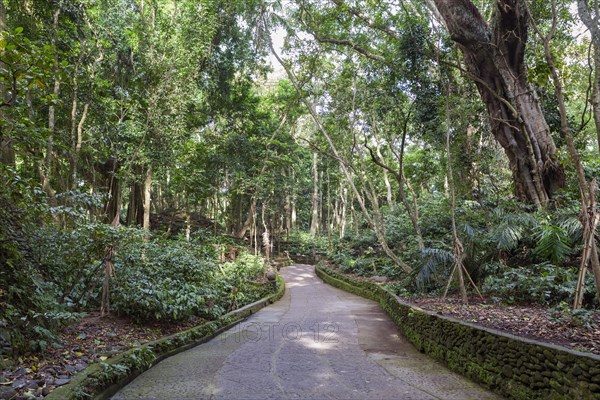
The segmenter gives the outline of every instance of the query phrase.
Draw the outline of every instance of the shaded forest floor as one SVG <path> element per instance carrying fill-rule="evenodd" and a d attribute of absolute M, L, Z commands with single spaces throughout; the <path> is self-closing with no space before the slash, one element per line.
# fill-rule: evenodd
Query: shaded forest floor
<path fill-rule="evenodd" d="M 130 318 L 114 316 L 100 317 L 98 313 L 94 312 L 74 324 L 61 330 L 56 344 L 52 345 L 41 354 L 21 357 L 15 362 L 16 366 L 9 370 L 0 371 L 0 399 L 10 398 L 23 399 L 41 398 L 57 387 L 68 383 L 75 374 L 95 362 L 100 362 L 115 354 L 122 352 L 128 349 L 168 335 L 182 331 L 206 322 L 200 318 L 175 324 L 165 322 L 146 325 L 135 324 Z"/>

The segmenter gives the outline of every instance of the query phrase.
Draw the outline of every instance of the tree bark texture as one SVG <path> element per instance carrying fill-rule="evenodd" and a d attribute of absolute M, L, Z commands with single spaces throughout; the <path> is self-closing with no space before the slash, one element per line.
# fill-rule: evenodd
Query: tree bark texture
<path fill-rule="evenodd" d="M 435 0 L 435 4 L 446 25 L 448 32 L 462 51 L 467 71 L 474 80 L 481 97 L 487 109 L 493 134 L 507 154 L 515 184 L 516 196 L 533 203 L 540 207 L 546 204 L 556 190 L 564 186 L 565 182 L 564 171 L 556 160 L 557 149 L 552 138 L 538 99 L 528 81 L 524 61 L 525 48 L 528 36 L 528 15 L 525 0 L 496 0 L 491 24 L 489 26 L 470 0 Z"/>

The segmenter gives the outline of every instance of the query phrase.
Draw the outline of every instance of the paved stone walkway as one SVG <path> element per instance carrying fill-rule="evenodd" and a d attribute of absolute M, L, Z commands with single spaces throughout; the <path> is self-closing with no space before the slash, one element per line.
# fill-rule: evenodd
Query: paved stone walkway
<path fill-rule="evenodd" d="M 280 301 L 260 311 L 242 323 L 208 342 L 164 360 L 129 384 L 113 397 L 114 400 L 135 399 L 301 399 L 457 399 L 500 399 L 496 396 L 454 373 L 417 351 L 404 339 L 399 337 L 395 326 L 376 303 L 326 285 L 314 273 L 314 266 L 296 265 L 282 270 L 288 290 Z"/>

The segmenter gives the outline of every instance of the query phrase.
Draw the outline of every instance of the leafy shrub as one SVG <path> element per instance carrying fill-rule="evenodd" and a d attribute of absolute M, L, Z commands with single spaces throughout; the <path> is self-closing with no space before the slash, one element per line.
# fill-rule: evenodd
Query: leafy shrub
<path fill-rule="evenodd" d="M 238 306 L 245 303 L 246 297 L 252 301 L 263 296 L 264 290 L 255 290 L 248 282 L 256 278 L 263 269 L 262 258 L 243 254 L 237 260 L 220 266 L 215 258 L 206 258 L 207 251 L 193 242 L 177 241 L 149 241 L 120 248 L 115 259 L 115 266 L 119 282 L 115 289 L 112 304 L 116 312 L 131 316 L 138 320 L 161 319 L 174 320 L 183 320 L 198 316 L 211 320 L 230 310 L 232 305 Z"/>
<path fill-rule="evenodd" d="M 560 302 L 558 305 L 550 309 L 550 313 L 548 319 L 550 322 L 558 325 L 568 325 L 578 327 L 583 327 L 589 330 L 596 328 L 596 324 L 594 320 L 594 311 L 582 309 L 577 309 L 573 310 L 566 302 Z"/>
<path fill-rule="evenodd" d="M 0 353 L 7 352 L 7 348 L 15 352 L 21 352 L 43 350 L 54 340 L 54 330 L 63 325 L 79 318 L 80 314 L 70 312 L 60 302 L 60 289 L 53 280 L 60 279 L 60 275 L 48 280 L 47 273 L 37 262 L 36 252 L 38 245 L 33 234 L 38 224 L 46 219 L 49 207 L 42 191 L 33 181 L 25 178 L 4 165 L 0 165 L 0 178 L 4 186 L 0 193 Z"/>
<path fill-rule="evenodd" d="M 313 252 L 317 254 L 326 254 L 328 247 L 327 236 L 320 236 L 312 237 L 309 232 L 294 231 L 290 235 L 286 240 L 282 242 L 282 248 L 288 252 L 293 259 L 293 255 L 312 256 Z"/>
<path fill-rule="evenodd" d="M 490 295 L 503 297 L 506 301 L 523 303 L 538 302 L 544 304 L 557 304 L 563 301 L 570 302 L 574 295 L 577 278 L 577 268 L 560 267 L 547 263 L 533 265 L 529 268 L 519 267 L 506 269 L 498 275 L 487 276 L 482 289 Z M 588 287 L 588 300 L 592 297 L 593 286 L 592 277 L 588 275 L 587 289 Z"/>

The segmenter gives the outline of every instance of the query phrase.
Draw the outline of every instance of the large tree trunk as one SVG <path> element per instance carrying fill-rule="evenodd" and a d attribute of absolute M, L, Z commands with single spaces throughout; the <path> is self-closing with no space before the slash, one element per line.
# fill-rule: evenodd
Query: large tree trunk
<path fill-rule="evenodd" d="M 565 181 L 563 168 L 556 161 L 556 148 L 538 100 L 527 79 L 527 74 L 524 64 L 524 56 L 528 33 L 528 15 L 525 0 L 496 0 L 491 26 L 488 26 L 473 3 L 468 0 L 434 0 L 435 5 L 445 23 L 452 38 L 462 50 L 467 70 L 474 80 L 483 101 L 487 109 L 493 134 L 504 149 L 508 157 L 514 180 L 516 193 L 519 198 L 529 201 L 540 207 L 546 204 L 555 191 L 564 186 Z"/>

